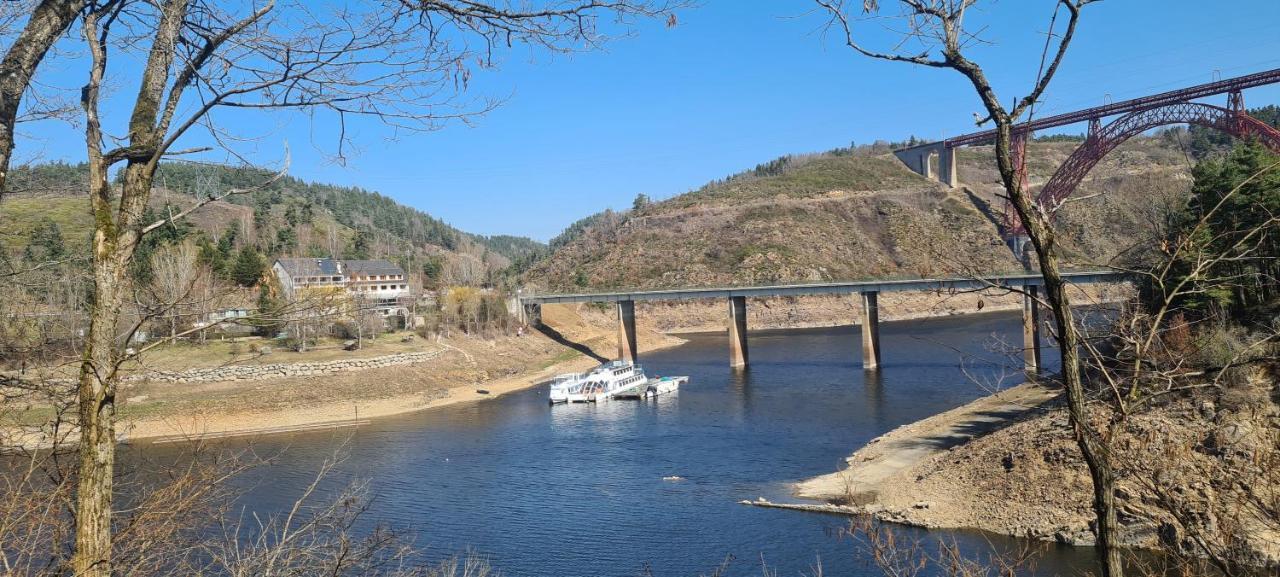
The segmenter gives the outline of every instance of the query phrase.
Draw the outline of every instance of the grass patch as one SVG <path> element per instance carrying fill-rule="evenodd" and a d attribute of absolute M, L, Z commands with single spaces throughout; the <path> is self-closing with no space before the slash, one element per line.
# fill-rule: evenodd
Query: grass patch
<path fill-rule="evenodd" d="M 87 199 L 62 197 L 38 197 L 34 198 L 18 197 L 6 199 L 0 207 L 0 230 L 4 231 L 3 241 L 8 247 L 20 249 L 25 248 L 35 227 L 46 217 L 57 224 L 69 248 L 83 242 L 87 244 L 90 239 L 92 227 L 92 219 Z"/>

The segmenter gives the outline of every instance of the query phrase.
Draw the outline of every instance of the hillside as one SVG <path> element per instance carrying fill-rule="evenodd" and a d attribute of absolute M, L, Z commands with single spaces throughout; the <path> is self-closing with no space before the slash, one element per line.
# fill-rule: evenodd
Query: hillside
<path fill-rule="evenodd" d="M 881 147 L 782 158 L 686 194 L 621 213 L 605 212 L 576 223 L 551 243 L 553 254 L 531 266 L 522 278 L 527 285 L 547 289 L 649 288 L 829 281 L 1019 270 L 1020 266 L 1000 238 L 995 222 L 1003 205 L 990 147 L 965 148 L 959 158 L 960 188 L 951 189 L 914 174 Z M 1073 265 L 1104 263 L 1144 245 L 1163 207 L 1182 198 L 1189 186 L 1189 161 L 1170 138 L 1152 137 L 1133 140 L 1109 156 L 1088 178 L 1077 195 L 1084 200 L 1070 203 L 1059 216 Z M 1056 140 L 1031 144 L 1028 171 L 1032 187 L 1041 186 L 1078 143 Z"/>
<path fill-rule="evenodd" d="M 236 246 L 251 245 L 268 258 L 335 255 L 362 258 L 388 258 L 435 282 L 467 284 L 486 283 L 513 261 L 537 253 L 543 245 L 524 237 L 502 236 L 489 237 L 465 233 L 424 212 L 396 203 L 393 199 L 356 187 L 344 187 L 285 177 L 259 190 L 257 185 L 268 180 L 271 174 L 259 169 L 173 163 L 162 166 L 156 178 L 157 188 L 149 207 L 158 215 L 164 214 L 167 205 L 179 210 L 194 203 L 197 198 L 235 188 L 253 188 L 252 192 L 213 202 L 191 215 L 189 231 L 214 243 L 224 236 L 234 236 Z M 0 243 L 10 251 L 24 250 L 35 231 L 53 222 L 70 250 L 86 247 L 92 223 L 83 194 L 86 166 L 55 163 L 14 170 L 13 192 L 0 207 Z"/>

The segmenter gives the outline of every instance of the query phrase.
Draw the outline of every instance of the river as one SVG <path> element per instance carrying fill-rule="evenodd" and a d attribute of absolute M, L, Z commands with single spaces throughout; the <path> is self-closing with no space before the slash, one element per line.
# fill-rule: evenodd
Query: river
<path fill-rule="evenodd" d="M 835 470 L 850 452 L 895 427 L 949 409 L 986 394 L 977 382 L 1009 372 L 1004 358 L 990 351 L 994 342 L 1020 343 L 1020 318 L 1014 314 L 998 313 L 967 317 L 883 323 L 883 368 L 875 379 L 861 370 L 859 337 L 854 327 L 752 332 L 750 342 L 751 367 L 745 371 L 730 370 L 725 335 L 692 335 L 687 345 L 642 356 L 642 363 L 649 374 L 690 375 L 691 381 L 676 395 L 649 402 L 621 401 L 596 405 L 548 406 L 544 389 L 528 390 L 492 400 L 375 421 L 356 430 L 305 433 L 253 441 L 260 453 L 279 455 L 275 462 L 239 480 L 247 489 L 243 506 L 259 512 L 281 511 L 299 495 L 321 463 L 347 438 L 346 458 L 321 489 L 329 493 L 356 479 L 367 481 L 373 500 L 367 518 L 411 530 L 431 558 L 473 548 L 508 576 L 565 577 L 632 576 L 647 566 L 658 576 L 694 576 L 711 572 L 727 555 L 735 556 L 732 575 L 758 575 L 762 557 L 781 576 L 806 574 L 820 561 L 827 575 L 877 575 L 851 544 L 832 535 L 845 522 L 841 517 L 743 506 L 741 499 L 789 500 L 787 483 Z M 1040 564 L 1042 574 L 1071 573 L 1091 566 L 1092 550 L 1053 546 Z M 1014 546 L 1015 540 L 967 532 L 903 530 L 913 534 L 956 539 L 967 549 Z M 1054 351 L 1045 349 L 1047 367 L 1058 363 Z"/>

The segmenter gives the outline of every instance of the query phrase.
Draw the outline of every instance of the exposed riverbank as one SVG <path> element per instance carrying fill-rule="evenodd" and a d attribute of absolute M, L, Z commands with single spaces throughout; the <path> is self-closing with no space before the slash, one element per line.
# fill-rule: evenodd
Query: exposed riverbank
<path fill-rule="evenodd" d="M 377 354 L 420 355 L 428 360 L 394 366 L 377 366 L 330 374 L 290 371 L 290 376 L 206 382 L 167 382 L 163 379 L 132 379 L 121 385 L 119 436 L 126 441 L 167 440 L 265 434 L 356 425 L 367 420 L 491 398 L 539 385 L 559 373 L 580 371 L 616 354 L 616 320 L 611 308 L 585 305 L 543 307 L 543 322 L 551 331 L 485 338 L 457 333 L 451 339 L 381 339 L 368 352 L 352 353 L 335 349 L 312 351 L 304 355 L 282 351 L 263 356 L 242 346 L 214 343 L 198 347 L 189 345 L 151 352 L 137 368 L 163 371 L 223 370 L 240 366 L 268 368 L 274 363 L 332 363 Z M 723 303 L 692 302 L 672 304 L 643 304 L 638 312 L 639 347 L 646 352 L 678 345 L 685 341 L 669 333 L 724 332 Z M 849 324 L 860 316 L 856 298 L 808 297 L 751 301 L 749 325 L 754 329 L 809 328 Z M 896 320 L 993 312 L 1020 306 L 1020 295 L 997 291 L 954 294 L 896 293 L 885 295 L 884 318 Z M 1089 287 L 1084 296 L 1099 303 L 1124 290 L 1116 287 Z M 29 414 L 21 421 L 31 425 Z"/>
<path fill-rule="evenodd" d="M 974 528 L 996 533 L 1076 545 L 1093 545 L 1090 477 L 1073 439 L 1060 392 L 1027 383 L 972 402 L 965 406 L 901 427 L 868 443 L 846 459 L 847 468 L 795 484 L 794 495 L 821 503 L 773 503 L 755 500 L 747 504 L 843 514 L 870 514 L 882 520 L 935 529 Z M 1139 548 L 1174 546 L 1199 555 L 1193 540 L 1202 540 L 1216 546 L 1229 540 L 1262 565 L 1280 563 L 1280 531 L 1252 508 L 1275 495 L 1269 468 L 1280 452 L 1280 407 L 1272 401 L 1278 384 L 1261 372 L 1224 395 L 1214 392 L 1175 400 L 1130 418 L 1129 427 L 1116 442 L 1117 461 L 1128 464 L 1117 486 L 1122 545 Z M 1198 520 L 1189 526 L 1170 511 L 1172 506 Z M 1233 476 L 1245 485 L 1232 484 Z"/>
<path fill-rule="evenodd" d="M 600 358 L 612 357 L 616 349 L 616 334 L 609 326 L 592 323 L 579 314 L 580 307 L 547 307 L 543 320 L 560 339 L 532 330 L 520 336 L 507 335 L 489 339 L 464 336 L 418 342 L 417 348 L 433 350 L 437 353 L 425 362 L 318 376 L 278 378 L 248 382 L 225 382 L 188 384 L 144 383 L 129 387 L 119 430 L 122 441 L 163 441 L 264 434 L 352 426 L 379 418 L 494 398 L 544 383 L 557 374 L 585 370 L 600 361 L 583 353 L 588 351 Z M 646 332 L 639 338 L 643 352 L 679 345 L 685 341 L 669 335 Z"/>
<path fill-rule="evenodd" d="M 405 366 L 374 368 L 320 377 L 288 377 L 248 383 L 143 384 L 126 389 L 120 437 L 132 441 L 151 439 L 165 440 L 279 433 L 297 430 L 351 426 L 373 419 L 492 398 L 542 384 L 558 373 L 581 371 L 616 354 L 616 320 L 611 308 L 587 305 L 544 306 L 543 321 L 551 333 L 531 331 L 520 337 L 506 336 L 490 339 L 465 337 L 397 345 L 397 349 L 437 351 L 432 361 Z M 986 313 L 1021 308 L 1020 294 L 990 290 L 970 293 L 893 293 L 885 295 L 883 309 L 886 321 Z M 810 297 L 795 299 L 755 300 L 749 310 L 752 329 L 808 328 L 846 325 L 860 316 L 859 298 Z M 643 305 L 638 314 L 639 346 L 645 352 L 676 346 L 685 342 L 671 333 L 724 332 L 724 312 L 717 302 Z M 1123 287 L 1087 286 L 1076 296 L 1094 302 L 1106 302 L 1126 293 Z"/>
<path fill-rule="evenodd" d="M 579 315 L 580 306 L 556 306 L 544 311 L 544 320 L 551 332 L 528 331 L 520 335 L 466 335 L 457 330 L 451 338 L 426 339 L 385 336 L 364 351 L 318 350 L 303 354 L 284 351 L 248 353 L 248 345 L 235 345 L 231 352 L 246 357 L 216 364 L 225 342 L 198 347 L 183 345 L 181 351 L 161 349 L 154 355 L 143 359 L 119 389 L 117 434 L 122 441 L 173 441 L 346 427 L 378 418 L 493 398 L 539 385 L 559 373 L 581 371 L 616 354 L 616 329 L 610 324 L 595 324 Z M 47 446 L 53 410 L 41 403 L 0 413 L 0 423 L 8 443 L 34 447 Z M 237 376 L 235 380 L 174 380 L 175 376 L 241 367 L 259 369 L 278 367 L 280 376 Z M 643 330 L 639 337 L 642 352 L 680 345 L 684 339 Z M 48 378 L 54 392 L 70 386 L 64 376 L 52 371 Z M 322 374 L 315 369 L 337 363 L 361 364 Z M 149 379 L 143 369 L 155 372 L 157 378 Z"/>

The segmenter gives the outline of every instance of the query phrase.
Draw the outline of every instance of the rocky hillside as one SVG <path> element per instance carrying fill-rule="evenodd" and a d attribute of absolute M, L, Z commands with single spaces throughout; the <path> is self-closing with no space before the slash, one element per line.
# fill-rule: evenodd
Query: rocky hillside
<path fill-rule="evenodd" d="M 989 146 L 963 150 L 958 171 L 964 186 L 952 190 L 912 173 L 881 147 L 783 158 L 689 193 L 622 213 L 603 213 L 582 221 L 551 244 L 555 251 L 525 271 L 525 284 L 546 289 L 648 288 L 828 281 L 1018 270 L 1019 266 L 1001 240 L 995 223 L 1004 205 Z M 1098 166 L 1059 217 L 1074 264 L 1084 265 L 1131 257 L 1134 247 L 1145 247 L 1164 206 L 1182 199 L 1189 188 L 1189 161 L 1168 138 L 1151 137 L 1132 140 Z M 1037 142 L 1030 146 L 1029 178 L 1033 186 L 1042 186 L 1077 142 Z"/>

